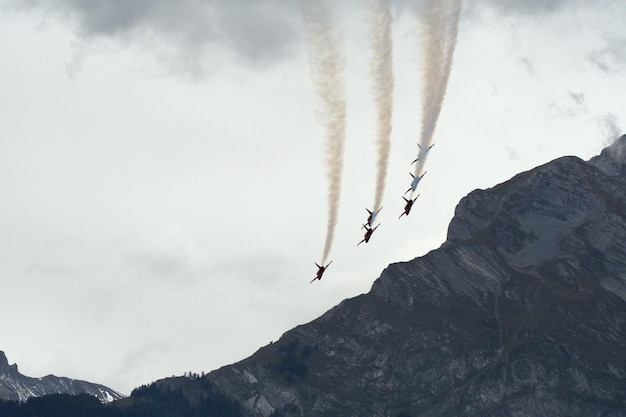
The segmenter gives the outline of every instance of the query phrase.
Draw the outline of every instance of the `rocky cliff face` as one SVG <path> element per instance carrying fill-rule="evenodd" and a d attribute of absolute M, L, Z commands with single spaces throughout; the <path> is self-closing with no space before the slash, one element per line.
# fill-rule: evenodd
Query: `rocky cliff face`
<path fill-rule="evenodd" d="M 318 319 L 285 333 L 282 338 L 244 361 L 211 373 L 208 378 L 228 395 L 240 401 L 248 416 L 385 416 L 626 416 L 626 139 L 626 135 L 589 162 L 566 156 L 524 173 L 490 189 L 473 191 L 459 203 L 449 228 L 447 241 L 439 248 L 413 261 L 389 265 L 367 294 L 343 302 Z"/>
<path fill-rule="evenodd" d="M 40 378 L 30 378 L 19 373 L 16 363 L 10 366 L 4 352 L 0 351 L 0 400 L 21 401 L 25 401 L 29 398 L 42 396 L 50 394 L 69 394 L 74 395 L 84 393 L 96 396 L 102 403 L 111 402 L 124 396 L 115 391 L 104 386 L 84 381 L 50 375 Z"/>

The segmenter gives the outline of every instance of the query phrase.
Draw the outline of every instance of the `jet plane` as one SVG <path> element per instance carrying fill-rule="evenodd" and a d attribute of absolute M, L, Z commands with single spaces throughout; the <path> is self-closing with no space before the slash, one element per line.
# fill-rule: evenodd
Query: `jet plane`
<path fill-rule="evenodd" d="M 310 283 L 311 283 L 316 280 L 321 280 L 322 277 L 325 271 L 332 262 L 332 260 L 325 266 L 321 266 L 316 263 L 315 264 L 318 268 L 317 274 L 315 278 L 312 279 Z"/>
<path fill-rule="evenodd" d="M 418 184 L 423 177 L 426 173 L 425 171 L 421 176 L 419 175 L 413 175 L 411 172 L 410 175 L 411 175 L 413 179 L 410 188 L 403 194 L 407 194 L 410 191 L 415 191 L 417 187 Z"/>
<path fill-rule="evenodd" d="M 404 212 L 399 216 L 399 220 L 403 215 L 407 215 L 408 216 L 414 203 L 419 196 L 419 193 L 413 200 L 402 197 L 404 199 L 406 203 L 404 208 Z"/>
<path fill-rule="evenodd" d="M 358 243 L 357 246 L 359 246 L 362 242 L 368 243 L 373 233 L 380 225 L 380 224 L 373 228 L 373 229 L 366 224 L 362 226 L 366 229 L 366 232 L 363 240 Z"/>
<path fill-rule="evenodd" d="M 366 209 L 369 214 L 367 221 L 367 226 L 372 227 L 376 217 L 378 214 L 382 209 L 382 207 L 377 210 L 373 211 L 371 211 L 366 208 Z M 363 225 L 362 229 L 365 228 L 366 225 Z"/>
<path fill-rule="evenodd" d="M 418 156 L 411 164 L 411 165 L 422 159 L 434 145 L 435 144 L 430 145 L 429 147 L 424 150 L 418 142 L 417 145 L 419 147 L 419 151 Z"/>

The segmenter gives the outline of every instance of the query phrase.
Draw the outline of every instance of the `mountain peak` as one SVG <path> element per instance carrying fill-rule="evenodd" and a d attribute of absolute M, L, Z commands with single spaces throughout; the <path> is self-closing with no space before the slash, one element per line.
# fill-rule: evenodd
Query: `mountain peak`
<path fill-rule="evenodd" d="M 17 364 L 9 365 L 8 360 L 4 352 L 0 350 L 0 375 L 13 374 L 18 373 L 18 371 Z"/>
<path fill-rule="evenodd" d="M 84 381 L 50 375 L 40 378 L 33 378 L 25 376 L 19 373 L 17 364 L 9 365 L 8 361 L 4 352 L 0 350 L 0 401 L 4 400 L 17 401 L 25 401 L 31 397 L 37 397 L 52 394 L 62 393 L 76 395 L 76 394 L 85 393 L 95 396 L 103 403 L 109 402 L 123 397 L 121 394 L 105 386 Z"/>
<path fill-rule="evenodd" d="M 448 231 L 448 239 L 441 247 L 411 261 L 393 264 L 385 269 L 369 293 L 344 301 L 316 320 L 285 333 L 278 342 L 262 348 L 252 357 L 209 374 L 208 378 L 225 393 L 241 403 L 248 417 L 366 415 L 375 417 L 409 415 L 437 417 L 499 415 L 620 415 L 626 405 L 626 357 L 621 354 L 626 338 L 622 323 L 626 322 L 626 182 L 626 135 L 589 162 L 573 156 L 559 158 L 486 190 L 475 190 L 460 201 Z"/>
<path fill-rule="evenodd" d="M 623 161 L 626 156 L 626 134 L 618 138 L 610 145 L 603 150 L 616 156 L 618 155 Z"/>
<path fill-rule="evenodd" d="M 8 369 L 9 366 L 8 361 L 4 352 L 2 351 L 0 351 L 0 373 L 1 373 L 7 369 Z"/>
<path fill-rule="evenodd" d="M 615 140 L 611 145 L 603 149 L 600 155 L 592 158 L 589 162 L 594 165 L 606 174 L 616 179 L 621 182 L 626 182 L 626 135 L 623 135 Z"/>

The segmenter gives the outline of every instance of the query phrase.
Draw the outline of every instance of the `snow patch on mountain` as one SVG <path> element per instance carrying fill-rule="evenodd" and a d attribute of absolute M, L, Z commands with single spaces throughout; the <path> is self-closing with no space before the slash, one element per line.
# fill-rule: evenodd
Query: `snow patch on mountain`
<path fill-rule="evenodd" d="M 4 352 L 0 351 L 0 400 L 7 400 L 23 402 L 32 397 L 38 397 L 51 394 L 66 394 L 75 395 L 85 393 L 95 396 L 103 403 L 110 403 L 125 396 L 116 391 L 105 386 L 84 381 L 50 375 L 38 378 L 33 378 L 25 376 L 20 373 L 16 364 L 9 365 Z"/>

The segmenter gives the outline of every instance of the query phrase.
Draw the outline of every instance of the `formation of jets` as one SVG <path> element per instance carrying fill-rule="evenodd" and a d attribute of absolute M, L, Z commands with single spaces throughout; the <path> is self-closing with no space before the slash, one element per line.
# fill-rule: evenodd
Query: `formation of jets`
<path fill-rule="evenodd" d="M 367 243 L 371 237 L 373 233 L 380 225 L 380 224 L 372 228 L 376 217 L 382 209 L 382 206 L 377 210 L 371 211 L 366 208 L 367 213 L 368 211 L 368 216 L 366 224 L 363 224 L 361 228 L 366 230 L 365 234 L 364 239 L 360 241 L 357 245 L 358 246 L 363 242 Z"/>
<path fill-rule="evenodd" d="M 417 174 L 413 175 L 414 174 L 410 173 L 412 180 L 410 187 L 405 191 L 405 195 L 410 192 L 412 193 L 415 192 L 419 183 L 426 174 L 426 171 L 421 174 L 422 175 Z M 411 164 L 412 165 L 419 161 L 422 161 L 426 155 L 432 148 L 435 144 L 432 144 L 426 148 L 422 147 L 418 142 L 417 144 L 419 149 L 418 156 Z M 419 195 L 414 198 L 414 199 L 402 197 L 405 201 L 405 205 L 403 213 L 398 217 L 400 218 L 404 215 L 408 216 L 415 201 Z"/>
<path fill-rule="evenodd" d="M 358 246 L 362 243 L 368 243 L 373 233 L 380 225 L 373 227 L 376 217 L 382 209 L 381 207 L 372 211 L 366 208 L 368 215 L 367 222 L 363 224 L 361 229 L 365 229 L 365 233 L 364 238 L 356 245 Z M 426 174 L 424 171 L 421 175 L 417 174 L 413 175 L 411 172 L 412 181 L 410 186 L 404 194 L 415 192 L 419 183 Z M 404 215 L 408 216 L 415 202 L 419 196 L 419 194 L 413 199 L 402 196 L 405 202 L 404 210 L 399 217 L 399 219 Z M 421 161 L 432 148 L 434 144 L 424 148 L 418 143 L 419 152 L 417 158 L 410 164 L 412 165 L 419 161 Z M 331 260 L 326 266 L 315 264 L 318 268 L 316 277 L 311 280 L 311 283 L 316 280 L 321 280 L 322 277 L 325 271 L 332 262 Z"/>
<path fill-rule="evenodd" d="M 369 214 L 367 221 L 367 225 L 371 228 L 372 227 L 376 217 L 378 214 L 382 209 L 382 207 L 377 210 L 373 211 L 371 211 L 366 208 L 366 210 Z"/>

